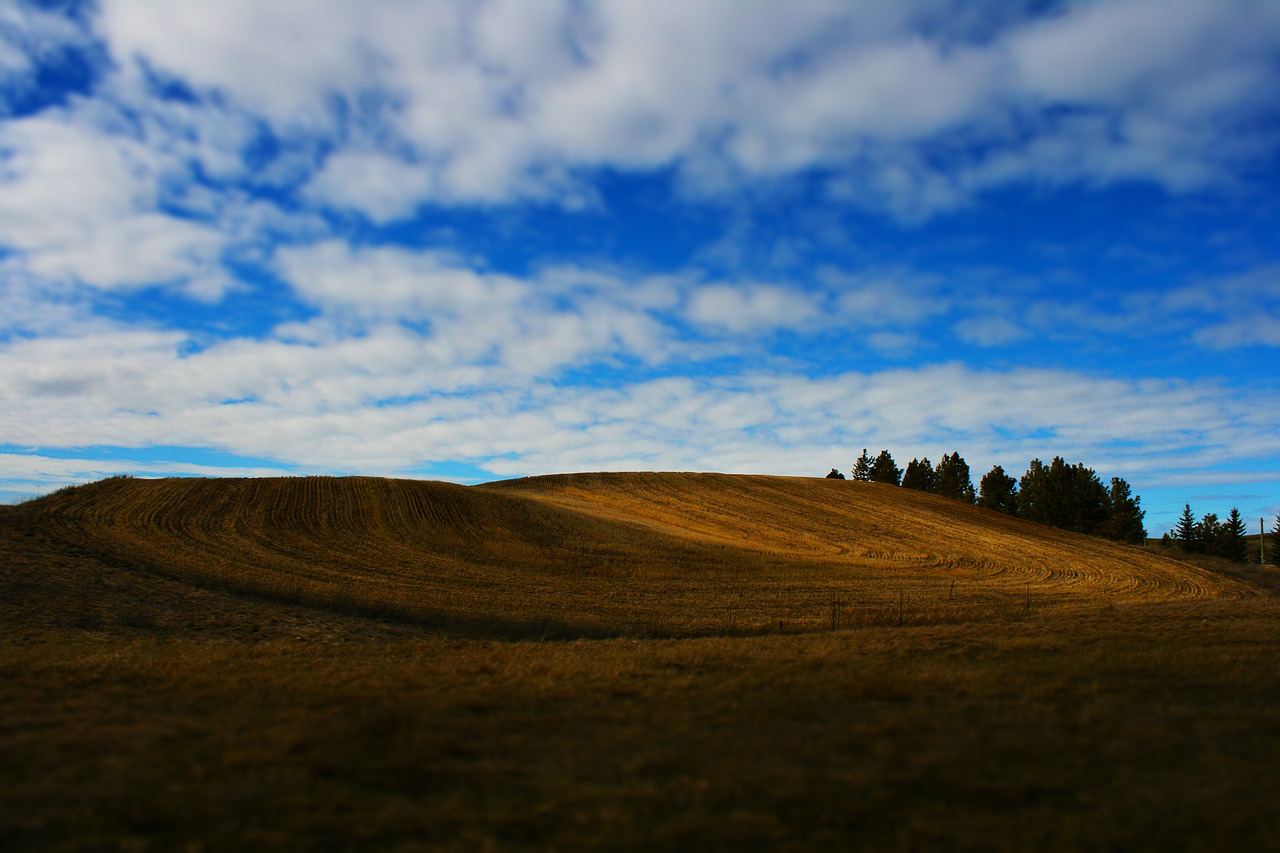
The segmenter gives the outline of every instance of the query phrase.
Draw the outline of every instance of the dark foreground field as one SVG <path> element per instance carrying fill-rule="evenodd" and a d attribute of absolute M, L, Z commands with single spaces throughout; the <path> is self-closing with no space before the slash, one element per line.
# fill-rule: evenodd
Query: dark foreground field
<path fill-rule="evenodd" d="M 0 513 L 0 847 L 7 849 L 453 848 L 1135 848 L 1280 847 L 1274 804 L 1280 801 L 1280 607 L 1254 587 L 1167 559 L 1034 527 L 901 490 L 817 481 L 651 475 L 647 478 L 555 478 L 476 489 L 367 481 L 126 481 L 97 484 Z"/>

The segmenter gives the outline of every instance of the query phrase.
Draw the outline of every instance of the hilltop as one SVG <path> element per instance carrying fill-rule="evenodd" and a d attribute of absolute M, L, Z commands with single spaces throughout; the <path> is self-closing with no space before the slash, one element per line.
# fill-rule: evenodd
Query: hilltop
<path fill-rule="evenodd" d="M 875 624 L 928 624 L 1005 619 L 1024 614 L 1176 601 L 1249 597 L 1250 587 L 1202 569 L 1137 549 L 1048 528 L 931 495 L 879 484 L 821 479 L 687 473 L 551 475 L 468 487 L 438 482 L 356 477 L 245 479 L 111 479 L 61 491 L 0 513 L 8 575 L 3 620 L 13 626 L 195 630 L 324 630 L 349 636 L 410 629 L 463 637 L 689 636 L 801 631 Z"/>

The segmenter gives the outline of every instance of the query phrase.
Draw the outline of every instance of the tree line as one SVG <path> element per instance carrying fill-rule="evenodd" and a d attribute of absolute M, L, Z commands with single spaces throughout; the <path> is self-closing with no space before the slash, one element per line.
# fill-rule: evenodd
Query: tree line
<path fill-rule="evenodd" d="M 975 491 L 968 465 L 958 452 L 943 455 L 935 466 L 928 458 L 912 459 L 903 471 L 887 449 L 872 458 L 864 448 L 851 473 L 854 480 L 880 482 L 926 492 L 1079 533 L 1102 536 L 1119 542 L 1141 544 L 1145 541 L 1144 511 L 1128 483 L 1121 478 L 1111 477 L 1109 489 L 1094 470 L 1080 463 L 1069 464 L 1059 456 L 1047 464 L 1034 458 L 1022 476 L 1016 480 L 997 464 L 983 478 Z M 833 469 L 827 478 L 845 479 L 840 471 Z"/>
<path fill-rule="evenodd" d="M 1198 522 L 1189 504 L 1185 504 L 1183 513 L 1173 531 L 1164 535 L 1161 542 L 1168 546 L 1176 545 L 1186 553 L 1216 556 L 1239 562 L 1243 562 L 1249 559 L 1247 540 L 1247 526 L 1238 509 L 1233 507 L 1226 519 L 1220 519 L 1215 513 L 1206 513 Z M 1269 535 L 1261 537 L 1260 545 L 1268 562 L 1274 565 L 1280 565 L 1280 515 L 1277 516 Z"/>

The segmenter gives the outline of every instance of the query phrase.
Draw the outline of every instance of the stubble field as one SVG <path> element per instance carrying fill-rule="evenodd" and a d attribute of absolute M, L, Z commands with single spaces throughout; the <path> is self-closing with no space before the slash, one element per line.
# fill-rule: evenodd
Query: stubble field
<path fill-rule="evenodd" d="M 1150 552 L 1087 539 L 894 487 L 824 480 L 689 474 L 600 474 L 539 478 L 471 487 L 366 478 L 104 481 L 0 511 L 0 793 L 0 845 L 19 849 L 205 846 L 503 848 L 977 847 L 1277 846 L 1270 813 L 1280 791 L 1280 684 L 1273 650 L 1280 635 L 1274 598 L 1260 587 Z"/>

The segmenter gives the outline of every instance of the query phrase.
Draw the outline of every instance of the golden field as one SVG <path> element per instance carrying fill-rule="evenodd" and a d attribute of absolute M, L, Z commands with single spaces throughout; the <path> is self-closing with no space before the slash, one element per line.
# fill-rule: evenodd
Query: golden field
<path fill-rule="evenodd" d="M 472 487 L 370 478 L 102 481 L 0 511 L 0 844 L 7 849 L 402 848 L 406 849 L 972 847 L 978 848 L 1280 845 L 1270 816 L 1280 791 L 1280 681 L 1273 651 L 1280 632 L 1270 578 L 1212 571 L 1148 551 L 1065 533 L 905 489 L 857 482 L 702 474 L 594 474 L 534 478 Z"/>

